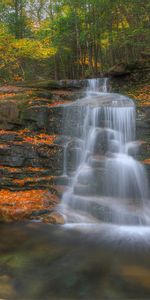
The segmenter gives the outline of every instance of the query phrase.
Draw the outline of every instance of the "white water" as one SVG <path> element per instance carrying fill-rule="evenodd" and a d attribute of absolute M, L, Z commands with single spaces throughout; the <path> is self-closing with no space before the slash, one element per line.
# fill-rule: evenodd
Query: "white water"
<path fill-rule="evenodd" d="M 108 78 L 97 78 L 95 79 L 90 79 L 86 82 L 88 83 L 87 86 L 87 96 L 93 92 L 96 93 L 96 92 L 98 93 L 102 92 L 103 93 L 107 93 L 108 89 Z"/>
<path fill-rule="evenodd" d="M 67 113 L 66 127 L 70 126 L 73 119 L 76 123 L 70 132 L 74 137 L 74 149 L 75 153 L 74 176 L 68 169 L 67 151 L 71 143 L 67 143 L 64 153 L 64 175 L 69 177 L 70 185 L 62 198 L 61 204 L 58 209 L 65 219 L 67 223 L 96 223 L 103 222 L 117 224 L 138 225 L 149 224 L 149 208 L 147 205 L 149 195 L 147 178 L 142 164 L 129 155 L 129 148 L 135 148 L 138 152 L 138 145 L 136 148 L 135 135 L 135 106 L 132 100 L 124 96 L 117 94 L 107 93 L 108 79 L 96 79 L 88 80 L 88 86 L 84 97 L 71 105 L 71 110 L 69 114 Z"/>

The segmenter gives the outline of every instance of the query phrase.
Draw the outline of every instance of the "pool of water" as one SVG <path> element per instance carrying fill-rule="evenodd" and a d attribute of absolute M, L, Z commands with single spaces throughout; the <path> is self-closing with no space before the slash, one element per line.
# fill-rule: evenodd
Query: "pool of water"
<path fill-rule="evenodd" d="M 0 235 L 1 239 L 0 248 L 0 299 L 15 300 L 75 300 L 79 299 L 92 300 L 146 300 L 150 299 L 150 227 L 121 226 L 102 224 L 73 224 L 62 226 L 58 226 L 35 223 L 23 223 L 21 224 L 0 224 Z"/>

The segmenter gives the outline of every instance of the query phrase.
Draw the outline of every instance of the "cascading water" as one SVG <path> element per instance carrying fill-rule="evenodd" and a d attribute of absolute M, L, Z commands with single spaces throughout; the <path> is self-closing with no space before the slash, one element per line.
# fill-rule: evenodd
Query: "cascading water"
<path fill-rule="evenodd" d="M 149 218 L 145 209 L 146 204 L 149 196 L 147 179 L 143 165 L 128 154 L 134 145 L 135 149 L 135 106 L 132 100 L 127 97 L 117 94 L 107 93 L 108 78 L 103 79 L 96 79 L 88 80 L 88 86 L 84 97 L 76 101 L 68 107 L 67 115 L 65 123 L 65 129 L 69 128 L 69 133 L 72 137 L 71 141 L 67 142 L 64 153 L 64 175 L 68 178 L 69 186 L 63 195 L 61 203 L 58 209 L 65 219 L 66 223 L 96 223 L 103 222 L 116 224 L 145 225 L 149 223 Z M 67 153 L 71 144 L 75 154 L 74 160 L 76 161 L 73 171 L 68 167 L 69 163 L 67 157 Z"/>
<path fill-rule="evenodd" d="M 91 79 L 87 80 L 87 98 L 92 92 L 94 93 L 98 92 L 98 93 L 100 92 L 107 93 L 108 89 L 108 78 L 98 78 L 94 79 Z"/>

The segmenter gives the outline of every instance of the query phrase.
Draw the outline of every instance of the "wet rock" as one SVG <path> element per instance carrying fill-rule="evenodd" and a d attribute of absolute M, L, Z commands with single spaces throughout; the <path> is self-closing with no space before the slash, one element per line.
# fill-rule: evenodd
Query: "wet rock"
<path fill-rule="evenodd" d="M 102 155 L 106 154 L 107 151 L 109 151 L 109 141 L 114 139 L 114 134 L 111 130 L 101 129 L 99 130 L 97 130 L 97 132 L 95 132 L 94 150 L 94 154 L 97 155 Z"/>
<path fill-rule="evenodd" d="M 114 200 L 101 197 L 97 202 L 97 198 L 92 195 L 93 196 L 87 197 L 82 197 L 82 195 L 74 195 L 72 201 L 70 204 L 72 208 L 73 207 L 75 202 L 75 207 L 82 212 L 83 211 L 90 212 L 91 216 L 92 216 L 100 221 L 106 222 L 109 223 L 121 224 L 138 225 L 145 224 L 145 222 L 144 218 L 140 215 L 136 214 L 136 207 L 135 210 L 134 212 L 132 207 L 132 214 L 130 210 L 131 209 L 127 210 L 126 209 L 120 210 L 117 206 L 115 207 L 110 203 Z"/>
<path fill-rule="evenodd" d="M 105 161 L 106 157 L 104 156 L 100 156 L 96 155 L 98 156 L 90 156 L 89 159 L 88 163 L 92 168 L 96 168 L 105 167 Z"/>
<path fill-rule="evenodd" d="M 95 195 L 96 193 L 96 186 L 94 182 L 93 182 L 90 184 L 85 185 L 81 184 L 77 184 L 74 188 L 74 194 L 77 195 L 86 196 L 91 195 Z"/>
<path fill-rule="evenodd" d="M 68 185 L 69 183 L 69 177 L 64 175 L 65 176 L 61 175 L 63 176 L 59 176 L 55 179 L 55 183 L 58 185 Z"/>
<path fill-rule="evenodd" d="M 58 183 L 55 187 L 56 191 L 58 197 L 61 198 L 65 191 L 67 190 L 67 186 L 65 185 L 58 185 Z"/>
<path fill-rule="evenodd" d="M 67 152 L 67 170 L 68 172 L 76 170 L 79 165 L 80 161 L 81 161 L 81 157 L 82 153 L 80 148 L 74 148 L 68 147 Z"/>
<path fill-rule="evenodd" d="M 118 153 L 120 149 L 120 146 L 118 141 L 116 140 L 111 140 L 109 143 L 109 151 L 112 153 Z"/>
<path fill-rule="evenodd" d="M 139 159 L 141 159 L 147 156 L 149 151 L 149 145 L 144 141 L 137 141 L 135 142 L 129 143 L 127 146 L 128 150 L 128 154 L 131 156 L 136 157 Z"/>
<path fill-rule="evenodd" d="M 93 180 L 93 170 L 90 168 L 86 168 L 84 169 L 79 173 L 78 178 L 78 183 L 80 183 L 82 185 L 86 185 L 90 184 Z"/>
<path fill-rule="evenodd" d="M 107 182 L 105 182 L 105 168 L 101 166 L 102 167 L 96 168 L 94 170 L 94 177 L 93 181 L 94 179 L 95 188 L 97 192 L 97 194 L 101 196 L 101 195 L 105 195 L 105 189 L 107 185 Z"/>
<path fill-rule="evenodd" d="M 65 221 L 62 215 L 56 212 L 54 212 L 50 214 L 45 216 L 42 221 L 45 223 L 56 224 L 58 224 L 62 225 L 66 222 Z"/>

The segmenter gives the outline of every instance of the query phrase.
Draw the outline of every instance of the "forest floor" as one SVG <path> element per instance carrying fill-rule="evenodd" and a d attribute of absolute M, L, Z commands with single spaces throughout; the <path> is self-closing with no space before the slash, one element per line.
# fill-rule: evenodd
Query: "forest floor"
<path fill-rule="evenodd" d="M 128 91 L 128 96 L 136 100 L 137 105 L 140 106 L 150 106 L 150 85 L 146 84 L 145 84 L 143 85 L 142 85 L 138 87 Z"/>

